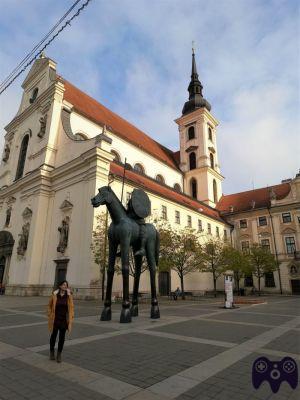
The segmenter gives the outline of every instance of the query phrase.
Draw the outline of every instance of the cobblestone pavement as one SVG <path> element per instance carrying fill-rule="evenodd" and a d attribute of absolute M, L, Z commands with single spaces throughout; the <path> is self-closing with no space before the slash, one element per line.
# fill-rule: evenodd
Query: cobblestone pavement
<path fill-rule="evenodd" d="M 138 317 L 130 324 L 119 324 L 120 304 L 114 304 L 112 322 L 99 322 L 101 303 L 94 301 L 75 301 L 75 319 L 73 331 L 67 338 L 63 354 L 63 361 L 60 365 L 48 359 L 49 337 L 45 312 L 47 299 L 39 297 L 27 298 L 0 296 L 0 400 L 44 400 L 48 399 L 99 400 L 218 400 L 271 399 L 280 400 L 300 398 L 300 385 L 294 390 L 284 381 L 276 394 L 272 393 L 269 383 L 265 382 L 257 390 L 252 387 L 252 364 L 257 357 L 264 356 L 273 361 L 278 361 L 287 356 L 293 357 L 300 367 L 300 297 L 277 296 L 261 298 L 263 304 L 253 305 L 243 305 L 231 310 L 223 310 L 221 300 L 205 298 L 194 301 L 160 301 L 161 317 L 159 321 L 149 319 L 150 304 L 141 304 Z"/>

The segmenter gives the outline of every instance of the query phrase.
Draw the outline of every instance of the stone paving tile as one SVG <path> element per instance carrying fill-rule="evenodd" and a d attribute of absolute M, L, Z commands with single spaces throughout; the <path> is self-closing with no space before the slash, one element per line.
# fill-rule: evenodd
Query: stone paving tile
<path fill-rule="evenodd" d="M 180 322 L 151 329 L 158 331 L 172 333 L 192 337 L 201 338 L 224 341 L 237 343 L 241 343 L 269 329 L 268 328 L 257 326 L 247 326 L 232 324 L 231 323 L 213 322 L 208 320 L 192 320 L 184 322 Z"/>
<path fill-rule="evenodd" d="M 262 306 L 257 306 L 253 307 L 243 310 L 243 312 L 254 312 L 258 314 L 261 313 L 268 313 L 286 315 L 290 315 L 299 316 L 300 312 L 299 307 L 292 306 L 290 307 L 274 307 L 274 305 L 260 305 Z"/>
<path fill-rule="evenodd" d="M 93 400 L 111 400 L 111 398 L 83 387 L 74 382 L 70 382 L 55 375 L 50 374 L 39 369 L 28 365 L 18 360 L 10 359 L 0 361 L 0 396 L 1 400 L 21 400 L 25 399 L 46 400 L 52 399 L 59 400 L 80 400 L 84 399 Z"/>
<path fill-rule="evenodd" d="M 18 314 L 14 315 L 1 315 L 0 322 L 0 327 L 3 326 L 16 325 L 32 323 L 45 321 L 45 318 L 37 316 L 27 315 L 21 314 Z"/>
<path fill-rule="evenodd" d="M 189 317 L 196 316 L 213 312 L 215 310 L 209 309 L 205 309 L 201 307 L 198 308 L 177 308 L 161 310 L 161 314 L 164 316 L 170 315 L 172 316 Z"/>
<path fill-rule="evenodd" d="M 211 319 L 215 319 L 227 321 L 243 322 L 250 323 L 264 324 L 275 325 L 280 325 L 293 318 L 293 317 L 274 316 L 272 315 L 267 316 L 263 315 L 244 313 L 239 313 L 239 310 L 227 310 L 227 311 L 216 316 L 208 316 L 203 318 Z"/>
<path fill-rule="evenodd" d="M 185 369 L 197 364 L 225 350 L 219 347 L 201 344 L 190 343 L 171 339 L 160 338 L 136 333 L 131 333 L 120 336 L 72 346 L 64 350 L 64 358 L 65 361 L 83 368 L 104 374 L 139 387 L 145 388 L 158 382 Z"/>
<path fill-rule="evenodd" d="M 283 382 L 277 394 L 273 394 L 270 388 L 269 383 L 265 382 L 257 390 L 252 387 L 252 365 L 255 359 L 262 355 L 254 353 L 231 366 L 182 394 L 175 399 L 180 400 L 252 400 L 294 400 L 299 399 L 300 393 L 300 385 L 294 391 L 287 382 Z M 280 360 L 267 356 L 272 361 L 278 361 Z M 300 366 L 298 362 L 298 368 Z"/>
<path fill-rule="evenodd" d="M 283 335 L 272 341 L 267 345 L 265 347 L 270 349 L 275 350 L 292 353 L 300 354 L 300 336 L 299 331 L 293 330 L 290 331 L 283 334 Z"/>
<path fill-rule="evenodd" d="M 38 346 L 46 344 L 49 342 L 49 333 L 47 323 L 44 319 L 45 323 L 44 325 L 38 325 L 33 327 L 29 326 L 17 328 L 10 329 L 0 330 L 0 341 L 16 346 L 24 348 Z M 115 329 L 107 327 L 100 327 L 81 324 L 75 322 L 73 326 L 71 334 L 66 334 L 66 340 L 79 338 L 94 335 L 115 331 Z"/>

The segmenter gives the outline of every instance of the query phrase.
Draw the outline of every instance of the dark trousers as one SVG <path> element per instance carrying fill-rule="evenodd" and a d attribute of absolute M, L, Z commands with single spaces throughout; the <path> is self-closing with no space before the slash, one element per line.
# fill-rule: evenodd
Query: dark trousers
<path fill-rule="evenodd" d="M 50 339 L 50 351 L 54 351 L 56 340 L 58 332 L 59 332 L 58 351 L 58 352 L 62 352 L 64 344 L 65 339 L 66 329 L 54 328 L 53 329 Z"/>

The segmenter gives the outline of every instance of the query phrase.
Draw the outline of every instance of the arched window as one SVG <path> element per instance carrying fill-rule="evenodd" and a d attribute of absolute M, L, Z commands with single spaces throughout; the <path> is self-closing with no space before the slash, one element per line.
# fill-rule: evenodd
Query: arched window
<path fill-rule="evenodd" d="M 156 181 L 160 182 L 161 183 L 165 183 L 165 180 L 163 176 L 159 174 L 157 175 L 156 176 Z"/>
<path fill-rule="evenodd" d="M 144 168 L 143 167 L 140 163 L 136 163 L 134 166 L 134 170 L 139 173 L 142 174 L 146 173 L 145 172 Z"/>
<path fill-rule="evenodd" d="M 212 153 L 210 153 L 210 166 L 213 170 L 214 168 L 214 157 Z"/>
<path fill-rule="evenodd" d="M 190 182 L 191 190 L 191 195 L 193 198 L 197 198 L 197 182 L 195 178 L 192 178 Z"/>
<path fill-rule="evenodd" d="M 35 101 L 38 95 L 38 93 L 39 89 L 37 88 L 35 88 L 32 93 L 30 100 L 29 100 L 31 104 Z"/>
<path fill-rule="evenodd" d="M 25 165 L 27 149 L 28 148 L 29 136 L 30 135 L 26 135 L 23 139 L 21 144 L 18 163 L 17 169 L 16 176 L 15 180 L 20 179 L 23 175 Z"/>
<path fill-rule="evenodd" d="M 189 155 L 189 160 L 190 170 L 195 169 L 196 167 L 196 154 L 193 152 L 192 151 Z"/>
<path fill-rule="evenodd" d="M 188 140 L 194 139 L 195 137 L 195 130 L 193 126 L 192 126 L 188 128 Z"/>
<path fill-rule="evenodd" d="M 174 185 L 174 190 L 179 193 L 181 193 L 181 186 L 177 183 L 175 184 Z"/>
<path fill-rule="evenodd" d="M 214 203 L 217 203 L 218 199 L 217 186 L 216 180 L 214 178 L 213 183 L 213 193 Z"/>
<path fill-rule="evenodd" d="M 119 154 L 120 153 L 115 152 L 117 151 L 112 150 L 111 153 L 114 157 L 114 161 L 119 163 L 121 162 L 121 158 Z"/>
<path fill-rule="evenodd" d="M 212 141 L 212 131 L 211 127 L 208 127 L 208 136 L 210 141 Z"/>

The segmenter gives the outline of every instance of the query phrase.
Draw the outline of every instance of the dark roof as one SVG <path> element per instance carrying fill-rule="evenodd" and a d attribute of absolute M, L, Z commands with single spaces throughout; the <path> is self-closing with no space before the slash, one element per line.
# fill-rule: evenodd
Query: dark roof
<path fill-rule="evenodd" d="M 248 191 L 227 195 L 223 195 L 219 201 L 216 208 L 223 213 L 230 213 L 232 208 L 232 212 L 234 213 L 251 210 L 252 209 L 266 208 L 270 206 L 270 196 L 271 192 L 274 192 L 278 200 L 282 199 L 286 197 L 290 191 L 290 183 L 283 183 L 270 187 L 266 187 Z"/>

